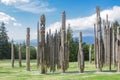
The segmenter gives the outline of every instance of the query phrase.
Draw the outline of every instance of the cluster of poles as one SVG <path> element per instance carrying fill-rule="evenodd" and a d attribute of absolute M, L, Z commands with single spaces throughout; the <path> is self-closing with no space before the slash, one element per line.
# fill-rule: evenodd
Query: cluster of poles
<path fill-rule="evenodd" d="M 97 70 L 98 71 L 102 71 L 102 67 L 104 66 L 108 66 L 109 68 L 109 70 L 111 70 L 111 66 L 114 65 L 117 69 L 118 73 L 120 70 L 120 52 L 119 54 L 120 50 L 120 27 L 117 27 L 117 32 L 115 32 L 114 26 L 112 22 L 111 25 L 108 19 L 108 14 L 106 14 L 106 21 L 103 20 L 104 33 L 102 33 L 101 22 L 100 12 L 100 8 L 98 7 L 96 7 L 96 11 L 97 15 L 96 14 L 97 20 L 97 22 L 98 23 L 94 24 L 94 33 L 95 39 L 94 37 L 95 41 L 94 46 L 95 58 L 95 62 Z"/>
<path fill-rule="evenodd" d="M 57 68 L 58 69 L 61 69 L 61 72 L 64 73 L 68 69 L 69 65 L 69 41 L 67 40 L 66 23 L 66 17 L 65 10 L 62 14 L 62 26 L 60 30 L 55 32 L 54 34 L 51 34 L 51 30 L 48 31 L 45 37 L 45 14 L 41 15 L 40 20 L 40 25 L 38 21 L 37 28 L 37 66 L 41 74 L 46 74 L 50 69 L 50 72 L 55 72 Z M 102 71 L 102 67 L 104 66 L 108 66 L 111 71 L 111 67 L 112 63 L 116 68 L 117 66 L 117 71 L 120 71 L 120 53 L 119 55 L 120 47 L 120 28 L 117 28 L 117 37 L 115 37 L 115 33 L 113 25 L 110 25 L 110 23 L 108 20 L 108 14 L 106 17 L 106 21 L 102 21 L 104 22 L 103 27 L 104 25 L 104 39 L 102 36 L 101 20 L 100 13 L 100 8 L 98 7 L 96 7 L 96 14 L 97 12 L 96 19 L 96 23 L 94 26 L 94 49 L 95 63 L 97 71 Z M 82 32 L 80 32 L 79 35 L 79 42 L 78 59 L 78 71 L 82 73 L 84 72 L 84 54 L 82 46 Z M 26 70 L 29 71 L 30 71 L 30 28 L 27 28 L 26 43 Z M 11 49 L 11 55 L 12 67 L 14 67 L 14 55 L 13 44 L 12 42 Z M 92 49 L 92 45 L 90 45 L 89 54 L 89 58 L 90 64 L 92 61 L 91 53 Z M 21 67 L 21 55 L 20 48 L 21 48 L 19 45 L 19 64 Z"/>

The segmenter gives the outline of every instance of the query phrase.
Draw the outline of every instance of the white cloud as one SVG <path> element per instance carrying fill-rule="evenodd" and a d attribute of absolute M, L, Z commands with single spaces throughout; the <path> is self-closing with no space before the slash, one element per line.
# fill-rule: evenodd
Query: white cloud
<path fill-rule="evenodd" d="M 22 24 L 21 26 L 21 23 L 20 23 L 13 17 L 3 12 L 0 12 L 0 22 L 3 22 L 7 24 L 5 26 L 7 27 L 9 39 L 11 40 L 12 39 L 23 39 L 25 35 L 24 34 L 24 29 L 21 28 Z M 0 25 L 1 25 L 1 24 L 0 23 Z M 24 35 L 21 35 L 22 34 Z"/>
<path fill-rule="evenodd" d="M 30 1 L 28 0 L 1 0 L 1 3 L 3 3 L 7 5 L 13 5 L 19 3 L 28 3 Z"/>
<path fill-rule="evenodd" d="M 23 25 L 20 23 L 15 22 L 14 21 L 13 26 L 17 27 L 21 27 Z"/>
<path fill-rule="evenodd" d="M 94 34 L 90 32 L 92 31 L 88 32 L 86 31 L 89 30 L 93 30 L 94 26 L 94 23 L 96 23 L 96 13 L 93 13 L 95 14 L 85 17 L 80 17 L 71 19 L 67 19 L 66 24 L 68 24 L 70 23 L 71 25 L 72 30 L 75 32 L 79 30 L 80 31 L 84 32 L 83 35 L 84 36 L 93 36 Z M 111 22 L 116 20 L 120 22 L 120 13 L 119 15 L 120 11 L 120 6 L 113 6 L 113 8 L 101 11 L 101 15 L 102 21 L 104 19 L 105 21 L 106 15 L 107 14 L 108 14 L 109 20 L 110 22 L 111 20 Z M 61 26 L 61 22 L 56 22 L 52 24 L 50 24 L 47 28 L 47 32 L 50 28 L 51 29 L 53 33 L 54 33 L 56 29 L 59 30 Z M 67 25 L 65 26 L 68 27 Z M 78 35 L 73 35 L 76 36 Z"/>
<path fill-rule="evenodd" d="M 7 23 L 11 21 L 16 21 L 16 19 L 15 18 L 10 16 L 11 15 L 5 14 L 7 13 L 0 12 L 0 22 L 4 22 Z"/>
<path fill-rule="evenodd" d="M 35 13 L 39 13 L 52 12 L 56 10 L 55 8 L 49 8 L 49 3 L 48 2 L 44 2 L 40 0 L 33 0 L 35 1 L 29 0 L 1 0 L 1 4 L 2 3 L 6 5 L 10 5 L 13 6 L 18 9 L 24 11 Z"/>

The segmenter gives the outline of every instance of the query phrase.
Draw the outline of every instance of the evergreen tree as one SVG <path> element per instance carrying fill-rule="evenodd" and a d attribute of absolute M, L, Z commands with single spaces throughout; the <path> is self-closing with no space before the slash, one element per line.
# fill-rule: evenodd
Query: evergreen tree
<path fill-rule="evenodd" d="M 117 31 L 117 27 L 119 27 L 120 25 L 118 22 L 119 21 L 115 21 L 113 24 L 113 25 L 115 36 L 116 38 Z"/>
<path fill-rule="evenodd" d="M 7 58 L 10 53 L 10 51 L 8 43 L 8 38 L 7 33 L 4 22 L 3 21 L 0 27 L 0 59 L 4 59 Z"/>
<path fill-rule="evenodd" d="M 77 57 L 78 49 L 78 40 L 76 39 L 77 40 L 73 40 L 73 32 L 69 24 L 67 31 L 67 37 L 69 44 L 69 60 L 70 62 L 74 62 L 77 61 Z"/>

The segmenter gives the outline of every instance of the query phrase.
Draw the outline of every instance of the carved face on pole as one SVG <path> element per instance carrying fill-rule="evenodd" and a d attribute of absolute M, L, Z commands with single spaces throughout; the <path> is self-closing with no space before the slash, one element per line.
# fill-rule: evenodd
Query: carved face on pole
<path fill-rule="evenodd" d="M 44 27 L 45 25 L 45 15 L 43 14 L 40 19 L 41 22 L 41 26 Z"/>

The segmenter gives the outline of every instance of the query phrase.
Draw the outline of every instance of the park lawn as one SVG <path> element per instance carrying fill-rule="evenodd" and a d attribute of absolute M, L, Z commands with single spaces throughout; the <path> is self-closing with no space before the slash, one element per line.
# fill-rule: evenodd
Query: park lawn
<path fill-rule="evenodd" d="M 60 73 L 60 70 L 57 70 L 57 72 L 53 73 L 48 72 L 48 74 L 40 74 L 36 66 L 36 62 L 35 60 L 31 60 L 31 71 L 26 71 L 25 62 L 25 60 L 22 61 L 22 65 L 21 69 L 18 65 L 18 61 L 16 59 L 15 63 L 15 67 L 13 68 L 11 68 L 11 61 L 9 60 L 0 60 L 0 80 L 120 80 L 120 73 L 116 72 L 115 73 L 115 69 L 112 65 L 112 72 L 110 72 L 106 69 L 108 69 L 106 66 L 103 70 L 103 72 L 96 72 L 95 66 L 94 63 L 90 64 L 86 61 L 85 64 L 85 72 L 83 73 L 78 73 L 77 62 L 70 62 L 68 70 L 67 69 L 66 73 Z"/>

